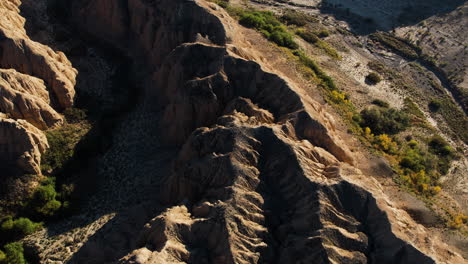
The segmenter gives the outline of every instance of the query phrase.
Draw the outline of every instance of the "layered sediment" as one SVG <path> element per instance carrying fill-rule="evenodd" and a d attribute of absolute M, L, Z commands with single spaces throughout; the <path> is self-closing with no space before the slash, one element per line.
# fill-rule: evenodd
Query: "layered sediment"
<path fill-rule="evenodd" d="M 157 116 L 161 145 L 176 147 L 179 152 L 163 182 L 155 192 L 162 210 L 142 227 L 131 227 L 138 235 L 128 235 L 122 243 L 106 241 L 106 235 L 93 237 L 83 248 L 67 256 L 74 263 L 306 263 L 433 263 L 437 261 L 449 263 L 461 258 L 454 253 L 449 261 L 438 257 L 435 248 L 446 248 L 443 244 L 433 247 L 422 241 L 426 231 L 412 221 L 406 213 L 392 207 L 376 182 L 369 181 L 357 170 L 352 168 L 353 160 L 351 153 L 336 133 L 333 119 L 322 111 L 320 106 L 292 82 L 266 69 L 265 62 L 259 62 L 249 48 L 242 48 L 236 44 L 244 42 L 238 25 L 220 8 L 204 1 L 161 0 L 90 1 L 82 0 L 71 4 L 72 19 L 77 28 L 103 43 L 121 51 L 134 60 L 135 69 L 142 77 L 143 95 L 138 103 L 148 112 Z M 408 224 L 418 226 L 413 231 L 403 227 Z"/>

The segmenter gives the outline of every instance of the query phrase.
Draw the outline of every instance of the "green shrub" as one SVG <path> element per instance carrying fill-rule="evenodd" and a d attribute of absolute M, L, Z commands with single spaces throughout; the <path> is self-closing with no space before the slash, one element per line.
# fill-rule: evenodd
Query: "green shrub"
<path fill-rule="evenodd" d="M 448 144 L 442 137 L 436 135 L 431 138 L 428 145 L 429 145 L 429 150 L 433 153 L 440 156 L 449 156 L 453 154 L 453 150 Z"/>
<path fill-rule="evenodd" d="M 75 124 L 66 124 L 59 128 L 47 131 L 46 130 L 46 134 L 50 148 L 42 155 L 41 166 L 43 171 L 46 172 L 53 171 L 62 168 L 65 164 L 74 154 L 74 150 L 76 145 L 89 130 L 89 125 L 84 122 Z"/>
<path fill-rule="evenodd" d="M 411 140 L 408 142 L 408 146 L 414 149 L 415 148 L 419 145 L 417 141 L 415 140 Z"/>
<path fill-rule="evenodd" d="M 361 115 L 363 122 L 360 124 L 362 128 L 369 127 L 375 134 L 395 134 L 406 129 L 409 125 L 409 119 L 407 115 L 403 112 L 392 108 L 374 108 L 368 108 L 361 111 Z"/>
<path fill-rule="evenodd" d="M 378 83 L 382 80 L 380 76 L 380 74 L 379 76 L 376 72 L 373 72 L 369 73 L 366 77 L 366 81 L 369 82 L 369 83 L 374 85 Z"/>
<path fill-rule="evenodd" d="M 316 34 L 316 35 L 321 38 L 324 38 L 329 36 L 330 34 L 330 32 L 328 30 L 324 29 L 320 31 Z"/>
<path fill-rule="evenodd" d="M 376 99 L 372 101 L 372 104 L 382 107 L 387 108 L 389 107 L 389 104 L 388 103 L 384 101 L 379 99 Z"/>
<path fill-rule="evenodd" d="M 44 185 L 46 186 L 41 186 L 37 188 L 33 195 L 33 201 L 38 204 L 42 204 L 42 205 L 50 201 L 55 199 L 57 194 L 53 185 Z"/>
<path fill-rule="evenodd" d="M 31 219 L 25 218 L 20 218 L 14 221 L 14 227 L 13 229 L 15 230 L 23 236 L 25 236 L 31 234 L 37 230 L 41 225 L 40 223 L 35 223 L 30 220 Z"/>
<path fill-rule="evenodd" d="M 14 224 L 12 217 L 10 216 L 3 220 L 2 225 L 1 223 L 1 227 L 0 227 L 2 232 L 9 231 L 13 230 Z"/>
<path fill-rule="evenodd" d="M 319 38 L 313 33 L 309 31 L 302 29 L 296 31 L 296 34 L 309 43 L 313 44 L 319 41 Z"/>
<path fill-rule="evenodd" d="M 271 41 L 281 46 L 293 49 L 297 49 L 298 47 L 297 43 L 294 40 L 292 34 L 288 32 L 278 19 L 276 18 L 272 12 L 264 11 L 246 11 L 240 15 L 239 23 L 244 26 L 251 28 L 255 28 L 261 32 Z"/>
<path fill-rule="evenodd" d="M 434 99 L 432 100 L 431 100 L 428 106 L 431 112 L 438 112 L 440 109 L 442 105 L 442 102 L 440 100 Z"/>
<path fill-rule="evenodd" d="M 15 243 L 10 243 L 4 246 L 5 251 L 4 251 L 6 256 L 5 261 L 1 264 L 5 263 L 6 264 L 27 264 L 26 260 L 24 256 L 24 251 L 23 246 L 22 244 L 18 242 L 13 242 Z"/>
<path fill-rule="evenodd" d="M 36 208 L 36 211 L 44 216 L 48 216 L 49 217 L 55 215 L 55 214 L 61 207 L 61 202 L 56 200 L 54 200 L 47 202 L 44 206 Z"/>
<path fill-rule="evenodd" d="M 4 263 L 6 260 L 6 255 L 1 249 L 0 251 L 0 263 Z"/>
<path fill-rule="evenodd" d="M 49 217 L 55 214 L 59 210 L 61 206 L 60 202 L 56 200 L 57 193 L 53 184 L 47 184 L 49 185 L 44 185 L 37 188 L 32 197 L 31 204 L 35 211 L 43 216 Z"/>
<path fill-rule="evenodd" d="M 77 108 L 67 108 L 63 113 L 68 123 L 78 123 L 85 120 L 87 116 L 85 111 L 81 109 Z"/>
<path fill-rule="evenodd" d="M 270 36 L 269 39 L 274 42 L 280 46 L 287 47 L 292 49 L 296 49 L 298 48 L 298 44 L 294 41 L 292 36 L 290 33 L 281 31 L 273 31 Z"/>
<path fill-rule="evenodd" d="M 414 172 L 418 172 L 422 170 L 426 170 L 424 154 L 422 156 L 418 149 L 410 149 L 408 150 L 407 150 L 400 162 L 399 165 L 403 168 L 409 169 L 413 171 Z"/>
<path fill-rule="evenodd" d="M 7 236 L 11 238 L 21 238 L 30 234 L 31 234 L 36 231 L 41 227 L 41 224 L 39 223 L 32 222 L 30 219 L 22 217 L 18 219 L 14 220 L 10 217 L 9 217 L 5 220 L 4 220 L 1 226 L 1 233 L 5 236 Z"/>
<path fill-rule="evenodd" d="M 253 12 L 255 13 L 246 13 L 242 15 L 239 21 L 240 24 L 246 27 L 261 29 L 265 27 L 266 25 L 265 17 L 258 12 Z"/>
<path fill-rule="evenodd" d="M 280 18 L 283 22 L 289 25 L 303 26 L 307 24 L 309 22 L 313 22 L 316 20 L 315 19 L 308 15 L 294 10 L 287 10 Z"/>

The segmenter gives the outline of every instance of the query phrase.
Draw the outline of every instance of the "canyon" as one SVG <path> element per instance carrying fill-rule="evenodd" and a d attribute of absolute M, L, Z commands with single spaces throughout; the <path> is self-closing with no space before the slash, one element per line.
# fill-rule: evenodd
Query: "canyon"
<path fill-rule="evenodd" d="M 275 46 L 255 30 L 241 26 L 228 10 L 211 1 L 163 0 L 85 0 L 59 1 L 5 0 L 0 3 L 0 156 L 2 212 L 18 210 L 15 201 L 26 201 L 44 177 L 68 174 L 61 183 L 76 186 L 75 195 L 79 205 L 73 212 L 46 222 L 44 227 L 22 239 L 26 257 L 33 263 L 351 263 L 466 263 L 466 236 L 445 234 L 446 228 L 433 228 L 421 222 L 408 208 L 412 206 L 419 212 L 434 215 L 423 203 L 400 188 L 391 180 L 392 169 L 384 159 L 368 151 L 347 131 L 346 124 L 320 94 L 319 88 L 301 75 L 282 47 Z M 62 170 L 44 169 L 44 156 L 52 147 L 48 131 L 56 131 L 72 123 L 66 111 L 72 107 L 87 108 L 91 129 L 78 144 L 70 165 Z M 359 106 L 378 95 L 401 107 L 401 96 L 383 84 L 365 94 L 359 91 L 365 84 L 363 66 L 355 66 L 356 62 L 367 64 L 368 58 L 353 49 L 341 62 L 322 60 L 323 67 L 342 86 L 350 87 L 349 93 Z M 446 200 L 458 200 L 461 212 L 466 208 L 466 147 L 462 139 L 443 134 L 452 145 L 462 144 L 461 157 L 447 174 Z M 255 8 L 304 8 L 316 12 L 315 1 L 252 1 Z M 463 114 L 465 81 L 457 82 L 447 79 L 444 93 Z M 396 64 L 400 58 L 374 43 L 368 50 Z M 404 24 L 395 34 L 416 41 L 416 29 Z M 463 65 L 461 50 L 443 57 Z M 437 132 L 452 126 L 449 122 L 441 118 L 435 120 Z M 356 41 L 361 37 L 343 35 L 342 39 Z M 327 26 L 338 26 L 338 17 Z M 459 78 L 467 72 L 453 73 Z M 240 6 L 242 1 L 229 1 Z"/>

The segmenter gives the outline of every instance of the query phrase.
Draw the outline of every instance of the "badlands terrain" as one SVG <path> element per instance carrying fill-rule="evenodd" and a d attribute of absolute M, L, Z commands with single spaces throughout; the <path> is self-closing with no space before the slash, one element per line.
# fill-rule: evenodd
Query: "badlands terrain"
<path fill-rule="evenodd" d="M 468 249 L 468 157 L 468 94 L 467 47 L 468 5 L 465 1 L 333 0 L 0 0 L 0 264 L 45 263 L 143 263 L 233 263 L 467 263 Z"/>

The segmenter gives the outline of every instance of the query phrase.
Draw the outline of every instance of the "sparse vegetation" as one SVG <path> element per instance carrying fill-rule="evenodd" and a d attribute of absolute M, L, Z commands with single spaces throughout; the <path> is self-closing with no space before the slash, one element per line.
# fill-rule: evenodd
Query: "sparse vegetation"
<path fill-rule="evenodd" d="M 334 82 L 332 78 L 325 74 L 317 64 L 304 53 L 301 51 L 294 51 L 293 53 L 299 60 L 304 66 L 311 70 L 315 78 L 317 78 L 320 86 L 330 91 L 337 90 L 336 84 Z"/>
<path fill-rule="evenodd" d="M 468 216 L 467 216 L 462 213 L 455 214 L 452 218 L 448 223 L 448 227 L 454 229 L 460 229 L 462 226 L 467 224 L 468 222 Z"/>
<path fill-rule="evenodd" d="M 71 124 L 73 124 L 85 121 L 87 117 L 86 113 L 84 110 L 77 108 L 67 108 L 63 113 L 67 122 Z"/>
<path fill-rule="evenodd" d="M 343 59 L 341 57 L 336 50 L 327 43 L 327 42 L 321 40 L 317 42 L 316 41 L 315 45 L 323 50 L 331 57 L 335 59 L 339 60 Z"/>
<path fill-rule="evenodd" d="M 339 89 L 332 78 L 324 72 L 316 61 L 301 50 L 297 49 L 297 44 L 292 47 L 283 42 L 283 37 L 272 37 L 273 31 L 285 32 L 290 36 L 289 29 L 299 37 L 323 50 L 332 57 L 339 58 L 339 54 L 329 45 L 320 38 L 327 38 L 330 33 L 324 29 L 319 31 L 312 25 L 308 25 L 308 17 L 296 12 L 284 13 L 281 17 L 276 17 L 271 13 L 228 7 L 228 12 L 241 20 L 242 25 L 260 30 L 269 40 L 289 49 L 282 49 L 301 64 L 300 69 L 304 74 L 317 82 L 323 93 L 325 100 L 339 112 L 350 125 L 349 131 L 357 134 L 364 144 L 388 159 L 397 176 L 395 179 L 398 183 L 421 197 L 430 198 L 440 192 L 439 179 L 441 175 L 446 174 L 452 160 L 456 157 L 455 152 L 441 137 L 433 136 L 426 138 L 416 132 L 412 137 L 406 135 L 421 130 L 430 135 L 435 135 L 435 130 L 427 121 L 425 116 L 418 105 L 409 98 L 405 98 L 403 109 L 399 110 L 390 107 L 386 101 L 376 99 L 371 102 L 376 106 L 369 107 L 358 113 L 348 95 Z M 378 32 L 371 35 L 371 39 L 406 58 L 414 60 L 427 68 L 438 64 L 431 56 L 424 55 L 419 47 L 388 33 Z M 413 88 L 416 84 L 405 80 L 401 74 L 376 61 L 371 61 L 368 66 L 372 72 L 366 77 L 366 81 L 371 84 L 377 84 L 384 79 L 391 81 L 398 87 L 404 88 L 412 97 L 417 96 L 417 89 Z M 431 111 L 440 113 L 458 135 L 466 141 L 468 135 L 467 122 L 459 122 L 466 119 L 461 111 L 454 111 L 454 104 L 446 102 L 444 98 L 436 98 L 428 104 Z M 452 226 L 457 229 L 468 220 L 465 216 L 453 217 Z M 369 23 L 373 23 L 372 19 L 367 19 Z M 288 24 L 289 28 L 281 23 Z M 295 41 L 292 37 L 288 40 Z"/>
<path fill-rule="evenodd" d="M 386 71 L 385 67 L 382 63 L 375 61 L 370 61 L 367 65 L 370 69 L 380 74 L 384 74 Z"/>
<path fill-rule="evenodd" d="M 69 159 L 73 156 L 76 145 L 90 129 L 90 125 L 86 122 L 79 122 L 80 113 L 73 112 L 75 113 L 67 118 L 72 120 L 70 121 L 76 123 L 65 123 L 62 127 L 47 131 L 46 134 L 50 147 L 42 157 L 41 165 L 44 172 L 50 172 L 62 168 Z"/>
<path fill-rule="evenodd" d="M 297 35 L 309 43 L 313 44 L 327 53 L 330 57 L 337 59 L 341 59 L 341 57 L 336 50 L 327 43 L 321 40 L 316 34 L 305 29 L 298 29 L 296 32 Z"/>
<path fill-rule="evenodd" d="M 75 108 L 71 108 L 64 111 L 66 122 L 62 127 L 52 129 L 45 132 L 50 146 L 46 153 L 42 157 L 42 167 L 43 173 L 46 177 L 37 188 L 36 188 L 28 199 L 18 204 L 18 208 L 11 215 L 0 220 L 0 245 L 7 244 L 4 251 L 5 259 L 2 263 L 25 263 L 21 244 L 14 242 L 40 229 L 43 225 L 38 221 L 45 221 L 58 216 L 62 212 L 69 207 L 69 201 L 73 184 L 62 184 L 59 193 L 57 190 L 54 176 L 60 174 L 64 169 L 65 165 L 71 161 L 75 154 L 75 149 L 78 143 L 91 128 L 84 111 Z"/>
<path fill-rule="evenodd" d="M 316 22 L 316 19 L 304 13 L 293 10 L 287 10 L 280 18 L 281 21 L 288 25 L 302 26 L 306 25 L 309 22 Z"/>
<path fill-rule="evenodd" d="M 439 111 L 445 120 L 454 132 L 456 137 L 458 137 L 466 143 L 468 143 L 468 118 L 461 109 L 459 109 L 448 97 L 441 100 L 442 105 Z"/>
<path fill-rule="evenodd" d="M 411 44 L 404 40 L 398 38 L 388 33 L 378 32 L 379 33 L 374 33 L 369 36 L 374 40 L 378 41 L 389 48 L 398 53 L 410 59 L 416 59 L 418 58 L 420 53 L 420 49 Z"/>

